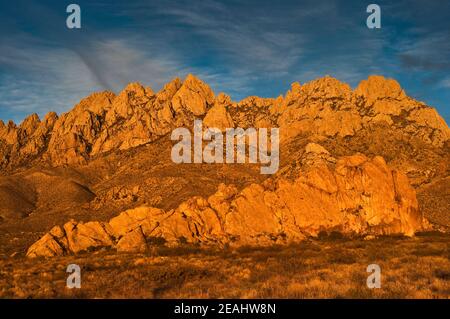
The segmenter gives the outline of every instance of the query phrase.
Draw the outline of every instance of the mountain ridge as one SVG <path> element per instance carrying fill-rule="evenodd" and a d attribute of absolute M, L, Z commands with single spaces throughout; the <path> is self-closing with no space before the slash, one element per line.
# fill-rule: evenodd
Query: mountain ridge
<path fill-rule="evenodd" d="M 285 95 L 273 98 L 248 97 L 234 103 L 228 95 L 221 93 L 216 96 L 209 86 L 190 73 L 183 82 L 176 77 L 156 93 L 136 82 L 128 84 L 118 95 L 108 91 L 96 92 L 84 98 L 71 110 L 58 116 L 51 111 L 41 121 L 35 113 L 27 117 L 18 126 L 11 121 L 6 125 L 0 121 L 0 168 L 13 169 L 29 161 L 42 160 L 52 166 L 67 164 L 84 164 L 93 156 L 113 150 L 124 150 L 148 143 L 167 134 L 176 127 L 190 125 L 194 118 L 206 118 L 209 126 L 232 125 L 242 127 L 280 127 L 282 136 L 288 139 L 297 135 L 299 131 L 328 136 L 352 136 L 358 131 L 373 124 L 384 123 L 416 136 L 434 146 L 441 147 L 450 139 L 450 129 L 434 108 L 408 97 L 397 81 L 374 75 L 360 82 L 354 90 L 347 84 L 328 76 L 301 85 L 297 82 L 293 83 Z"/>

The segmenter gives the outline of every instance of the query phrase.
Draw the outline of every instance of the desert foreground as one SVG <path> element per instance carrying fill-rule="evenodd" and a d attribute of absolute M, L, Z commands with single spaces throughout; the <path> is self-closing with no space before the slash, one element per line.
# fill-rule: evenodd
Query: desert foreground
<path fill-rule="evenodd" d="M 3 258 L 0 263 L 0 297 L 5 298 L 448 298 L 450 294 L 450 262 L 449 257 L 450 235 L 438 233 L 422 233 L 413 238 L 389 237 L 369 241 L 360 239 L 348 240 L 334 235 L 289 246 L 264 248 L 243 247 L 236 249 L 207 250 L 189 246 L 170 249 L 159 247 L 148 253 L 118 254 L 107 250 L 89 254 L 35 261 L 21 258 Z M 66 288 L 66 264 L 80 264 L 83 275 L 81 290 Z M 381 289 L 368 289 L 366 285 L 367 275 L 366 266 L 373 263 L 378 263 L 383 270 Z"/>

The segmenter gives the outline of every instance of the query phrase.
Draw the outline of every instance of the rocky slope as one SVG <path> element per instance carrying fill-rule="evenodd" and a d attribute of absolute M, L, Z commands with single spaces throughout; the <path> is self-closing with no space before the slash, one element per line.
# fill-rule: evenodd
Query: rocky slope
<path fill-rule="evenodd" d="M 328 156 L 328 152 L 316 144 L 308 144 L 304 160 L 310 162 L 293 182 L 285 178 L 268 179 L 263 184 L 252 184 L 239 192 L 234 185 L 220 185 L 216 193 L 207 198 L 195 196 L 182 203 L 175 210 L 165 211 L 151 207 L 141 207 L 126 211 L 106 222 L 92 222 L 82 223 L 70 221 L 62 227 L 56 226 L 30 247 L 27 253 L 28 257 L 61 255 L 103 247 L 114 247 L 119 251 L 146 251 L 149 242 L 155 242 L 159 239 L 171 246 L 184 243 L 214 245 L 260 245 L 279 244 L 302 240 L 310 236 L 316 236 L 321 232 L 340 232 L 346 235 L 373 235 L 402 234 L 411 235 L 424 228 L 424 221 L 418 207 L 415 191 L 409 184 L 405 175 L 389 168 L 381 157 L 368 158 L 362 155 L 344 157 L 336 161 Z"/>
<path fill-rule="evenodd" d="M 189 74 L 185 80 L 175 79 L 157 93 L 138 83 L 131 83 L 117 95 L 111 92 L 95 93 L 84 99 L 70 111 L 59 116 L 49 112 L 42 121 L 37 115 L 31 115 L 19 125 L 0 122 L 0 231 L 5 234 L 0 245 L 5 253 L 21 251 L 45 234 L 38 244 L 29 249 L 29 255 L 50 255 L 78 251 L 76 242 L 83 238 L 81 247 L 109 246 L 127 250 L 128 244 L 108 226 L 114 216 L 126 210 L 141 207 L 138 211 L 146 211 L 146 218 L 167 221 L 155 228 L 157 236 L 172 243 L 175 235 L 166 235 L 178 231 L 188 242 L 208 244 L 256 243 L 262 244 L 318 235 L 319 231 L 338 231 L 351 235 L 366 235 L 392 233 L 412 234 L 423 227 L 422 212 L 436 226 L 447 228 L 448 212 L 440 208 L 448 206 L 448 196 L 442 196 L 442 189 L 448 189 L 450 129 L 434 109 L 407 96 L 395 80 L 373 75 L 361 82 L 354 91 L 346 84 L 330 77 L 321 78 L 305 84 L 294 83 L 286 94 L 277 98 L 250 97 L 235 103 L 224 93 L 215 95 L 206 83 Z M 281 136 L 280 171 L 266 181 L 254 164 L 227 165 L 221 164 L 177 165 L 170 161 L 170 131 L 179 126 L 191 127 L 195 118 L 203 119 L 204 126 L 222 129 L 229 127 L 279 127 Z M 234 193 L 221 201 L 222 216 L 208 199 L 222 192 Z M 155 236 L 134 227 L 131 231 L 135 239 L 142 244 Z M 78 220 L 55 228 L 46 234 L 52 226 L 65 224 L 71 218 Z"/>

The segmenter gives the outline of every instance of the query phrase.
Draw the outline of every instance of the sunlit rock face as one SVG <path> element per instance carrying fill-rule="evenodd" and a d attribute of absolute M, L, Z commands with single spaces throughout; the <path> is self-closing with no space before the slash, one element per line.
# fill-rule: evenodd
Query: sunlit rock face
<path fill-rule="evenodd" d="M 182 203 L 174 210 L 166 211 L 151 207 L 141 207 L 125 211 L 113 218 L 107 223 L 94 222 L 82 223 L 71 221 L 62 227 L 56 226 L 28 249 L 27 257 L 62 255 L 102 247 L 115 247 L 118 251 L 139 252 L 149 248 L 147 243 L 150 238 L 159 238 L 172 247 L 183 243 L 206 245 L 256 245 L 285 244 L 317 236 L 322 232 L 338 232 L 348 236 L 366 236 L 396 234 L 411 236 L 424 227 L 423 217 L 419 210 L 415 192 L 405 175 L 389 168 L 382 157 L 367 158 L 363 155 L 348 156 L 337 159 L 332 158 L 324 148 L 317 144 L 307 144 L 305 158 L 308 162 L 294 180 L 281 177 L 269 179 L 261 184 L 253 184 L 240 191 L 233 185 L 220 184 L 216 193 L 207 198 L 195 196 Z"/>

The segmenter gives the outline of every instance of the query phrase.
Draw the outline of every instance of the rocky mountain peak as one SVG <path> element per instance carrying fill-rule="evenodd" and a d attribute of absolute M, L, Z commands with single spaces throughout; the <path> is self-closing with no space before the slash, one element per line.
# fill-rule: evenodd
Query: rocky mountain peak
<path fill-rule="evenodd" d="M 109 109 L 113 100 L 115 99 L 116 95 L 115 93 L 108 91 L 103 91 L 101 92 L 95 92 L 84 98 L 70 111 L 62 115 L 61 117 L 73 117 L 73 115 L 87 111 L 87 112 L 91 112 L 95 114 L 100 114 L 104 113 L 108 109 Z"/>
<path fill-rule="evenodd" d="M 138 95 L 145 95 L 149 96 L 154 95 L 154 94 L 153 90 L 149 87 L 145 87 L 139 82 L 132 82 L 128 84 L 127 85 L 124 89 L 123 89 L 121 93 L 129 93 L 133 92 Z"/>
<path fill-rule="evenodd" d="M 172 80 L 163 86 L 163 87 L 157 94 L 157 95 L 161 101 L 165 101 L 172 98 L 175 94 L 180 88 L 182 84 L 182 81 L 177 77 Z"/>
<path fill-rule="evenodd" d="M 288 91 L 286 93 L 284 98 L 288 106 L 292 104 L 292 102 L 298 99 L 301 93 L 301 85 L 299 82 L 295 82 L 291 84 L 291 89 Z"/>
<path fill-rule="evenodd" d="M 366 100 L 368 105 L 372 105 L 376 100 L 381 99 L 387 99 L 402 100 L 406 98 L 406 94 L 397 81 L 393 79 L 388 79 L 382 76 L 378 75 L 370 75 L 367 80 L 362 80 L 357 87 L 354 92 L 358 96 L 363 96 Z"/>
<path fill-rule="evenodd" d="M 232 105 L 232 101 L 230 96 L 222 92 L 221 92 L 217 95 L 216 99 L 216 103 L 217 103 L 226 107 L 230 106 Z"/>
<path fill-rule="evenodd" d="M 214 104 L 215 97 L 214 93 L 209 86 L 196 77 L 191 74 L 189 74 L 183 82 L 183 83 L 179 89 L 175 94 L 172 99 L 172 104 L 173 108 L 177 113 L 187 111 L 191 113 L 196 116 L 200 116 L 205 114 L 208 108 Z"/>
<path fill-rule="evenodd" d="M 325 76 L 325 77 L 314 80 L 307 83 L 303 85 L 300 89 L 300 94 L 312 99 L 335 99 L 333 98 L 342 99 L 350 99 L 352 93 L 352 89 L 349 85 L 334 78 L 330 76 Z"/>
<path fill-rule="evenodd" d="M 33 133 L 40 123 L 40 119 L 38 115 L 35 112 L 24 119 L 23 122 L 19 125 L 19 129 L 21 130 L 23 134 L 29 135 Z"/>

